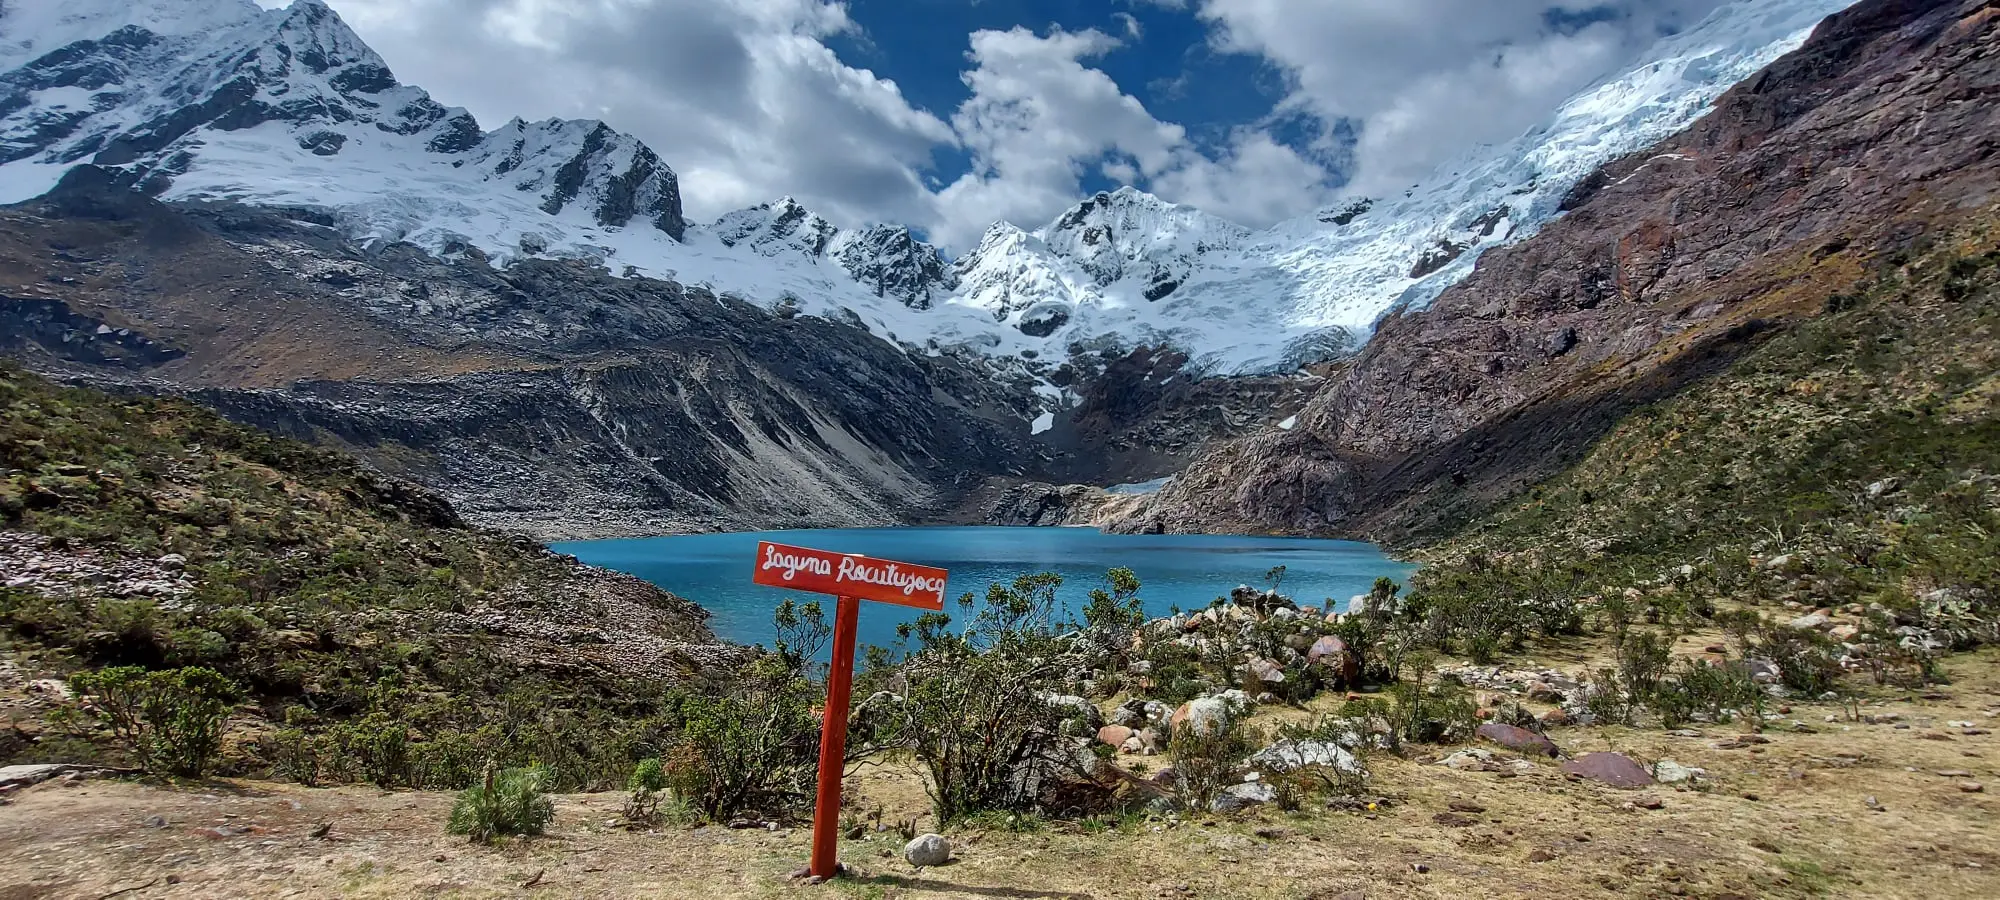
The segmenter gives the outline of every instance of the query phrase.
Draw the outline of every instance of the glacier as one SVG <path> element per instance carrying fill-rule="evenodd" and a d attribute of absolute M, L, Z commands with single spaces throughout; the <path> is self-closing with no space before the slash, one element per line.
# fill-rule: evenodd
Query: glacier
<path fill-rule="evenodd" d="M 1188 354 L 1195 370 L 1217 374 L 1281 371 L 1352 351 L 1388 310 L 1421 307 L 1467 275 L 1483 252 L 1523 239 L 1560 214 L 1562 198 L 1599 165 L 1650 145 L 1694 122 L 1722 92 L 1802 42 L 1813 26 L 1849 0 L 1732 0 L 1689 29 L 1663 38 L 1637 63 L 1569 99 L 1538 127 L 1507 143 L 1475 148 L 1397 196 L 1345 197 L 1322 211 L 1257 231 L 1129 187 L 1095 195 L 1034 230 L 997 222 L 971 251 L 951 261 L 905 225 L 840 228 L 787 197 L 702 224 L 683 220 L 674 170 L 637 139 L 595 121 L 510 122 L 488 133 L 467 113 L 395 80 L 388 66 L 320 0 L 267 11 L 249 0 L 8 0 L 0 5 L 0 202 L 20 202 L 49 190 L 72 165 L 95 163 L 131 172 L 133 186 L 171 200 L 219 200 L 319 210 L 362 243 L 411 242 L 435 253 L 482 252 L 500 265 L 529 255 L 593 259 L 615 274 L 671 279 L 743 297 L 784 313 L 842 318 L 924 353 L 962 347 L 1032 368 L 1058 365 L 1074 351 L 1168 344 Z"/>

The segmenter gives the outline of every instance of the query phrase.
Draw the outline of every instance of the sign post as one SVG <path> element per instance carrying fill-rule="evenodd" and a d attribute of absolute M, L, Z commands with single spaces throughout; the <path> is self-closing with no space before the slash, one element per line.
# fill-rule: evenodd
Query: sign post
<path fill-rule="evenodd" d="M 937 568 L 765 542 L 759 542 L 753 580 L 756 584 L 832 595 L 838 598 L 817 776 L 818 780 L 809 875 L 827 879 L 837 874 L 838 817 L 845 760 L 845 741 L 852 686 L 859 600 L 870 600 L 934 611 L 942 609 L 948 572 Z"/>

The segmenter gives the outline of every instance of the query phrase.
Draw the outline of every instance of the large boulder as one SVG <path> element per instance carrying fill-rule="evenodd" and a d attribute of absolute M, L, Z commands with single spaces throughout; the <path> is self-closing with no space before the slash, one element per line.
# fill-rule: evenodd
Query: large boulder
<path fill-rule="evenodd" d="M 1334 635 L 1324 635 L 1313 642 L 1307 652 L 1308 661 L 1313 663 L 1335 665 L 1348 651 L 1348 647 L 1344 640 Z"/>
<path fill-rule="evenodd" d="M 1656 782 L 1647 769 L 1622 754 L 1610 752 L 1593 752 L 1563 763 L 1562 769 L 1566 775 L 1597 781 L 1618 789 L 1638 789 L 1652 785 Z"/>
<path fill-rule="evenodd" d="M 1522 727 L 1501 723 L 1488 723 L 1478 727 L 1475 732 L 1477 737 L 1524 754 L 1536 754 L 1552 757 L 1559 755 L 1559 748 L 1547 737 Z"/>
<path fill-rule="evenodd" d="M 1135 735 L 1134 729 L 1126 726 L 1113 724 L 1098 729 L 1096 736 L 1098 741 L 1115 748 L 1119 748 Z"/>
<path fill-rule="evenodd" d="M 1285 682 L 1286 676 L 1283 667 L 1278 663 L 1270 659 L 1258 657 L 1250 659 L 1246 665 L 1248 673 L 1254 680 L 1264 685 L 1279 685 Z"/>
<path fill-rule="evenodd" d="M 1198 698 L 1183 704 L 1171 716 L 1170 725 L 1174 730 L 1190 726 L 1203 734 L 1212 730 L 1244 712 L 1252 705 L 1248 697 L 1240 690 L 1232 690 L 1213 697 Z"/>

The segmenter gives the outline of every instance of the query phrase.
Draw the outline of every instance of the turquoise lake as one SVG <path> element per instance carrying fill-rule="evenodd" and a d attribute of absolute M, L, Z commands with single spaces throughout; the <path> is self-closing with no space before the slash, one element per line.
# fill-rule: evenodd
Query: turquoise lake
<path fill-rule="evenodd" d="M 1416 567 L 1393 560 L 1366 543 L 1314 539 L 1195 535 L 1112 535 L 1085 528 L 976 527 L 833 529 L 708 534 L 558 543 L 551 548 L 593 564 L 635 575 L 700 604 L 711 613 L 710 627 L 721 638 L 748 644 L 770 643 L 772 609 L 787 596 L 813 600 L 815 596 L 750 583 L 757 541 L 764 540 L 940 567 L 950 570 L 947 613 L 958 614 L 954 598 L 967 591 L 983 596 L 988 585 L 1030 573 L 1053 571 L 1065 577 L 1060 596 L 1073 607 L 1082 605 L 1091 589 L 1102 586 L 1106 570 L 1120 565 L 1133 569 L 1143 583 L 1141 595 L 1149 615 L 1167 615 L 1171 607 L 1200 609 L 1241 583 L 1262 586 L 1265 573 L 1276 565 L 1287 567 L 1280 589 L 1303 605 L 1344 605 L 1351 597 L 1366 592 L 1378 576 L 1404 581 Z M 894 645 L 896 624 L 917 618 L 918 610 L 864 602 L 860 618 L 860 644 Z"/>

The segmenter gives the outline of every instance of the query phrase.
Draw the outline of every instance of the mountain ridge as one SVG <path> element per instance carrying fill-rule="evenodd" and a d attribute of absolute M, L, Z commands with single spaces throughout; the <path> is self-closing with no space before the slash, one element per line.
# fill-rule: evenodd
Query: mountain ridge
<path fill-rule="evenodd" d="M 1039 229 L 1041 245 L 993 238 L 958 260 L 945 260 L 903 225 L 861 227 L 830 255 L 758 254 L 686 222 L 673 168 L 637 139 L 596 121 L 509 122 L 489 134 L 468 114 L 405 84 L 320 0 L 265 12 L 246 0 L 152 0 L 137 4 L 16 1 L 0 17 L 12 40 L 0 49 L 0 133 L 0 200 L 22 200 L 53 186 L 63 168 L 85 159 L 132 170 L 135 184 L 172 200 L 220 200 L 327 211 L 348 235 L 366 241 L 408 241 L 437 254 L 475 246 L 497 263 L 549 256 L 597 260 L 613 270 L 730 291 L 772 309 L 853 320 L 906 346 L 955 345 L 1036 367 L 1058 362 L 1075 348 L 1169 345 L 1189 353 L 1191 368 L 1220 374 L 1279 371 L 1354 351 L 1389 308 L 1421 305 L 1467 274 L 1485 249 L 1517 241 L 1557 214 L 1571 187 L 1600 163 L 1678 129 L 1714 96 L 1802 37 L 1804 29 L 1844 0 L 1737 0 L 1655 48 L 1641 63 L 1579 95 L 1540 128 L 1509 144 L 1474 150 L 1401 198 L 1352 199 L 1258 232 L 1127 188 L 1089 197 Z M 186 74 L 205 66 L 231 75 L 204 81 Z M 14 38 L 14 29 L 41 30 L 46 38 Z"/>

